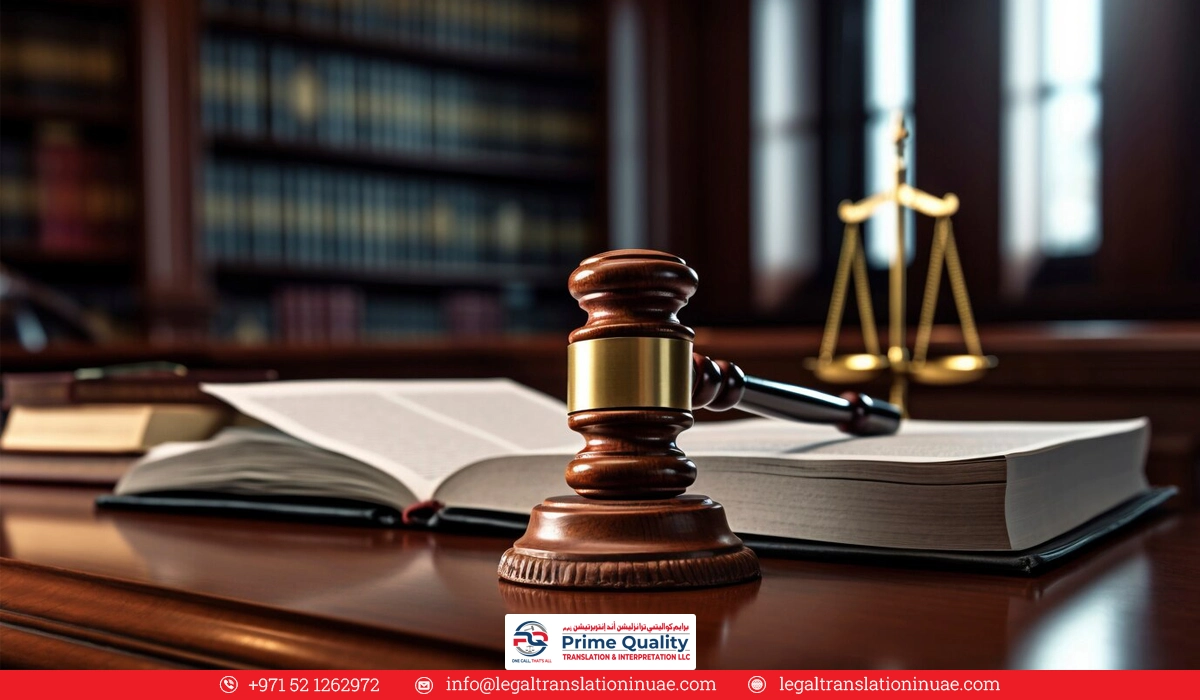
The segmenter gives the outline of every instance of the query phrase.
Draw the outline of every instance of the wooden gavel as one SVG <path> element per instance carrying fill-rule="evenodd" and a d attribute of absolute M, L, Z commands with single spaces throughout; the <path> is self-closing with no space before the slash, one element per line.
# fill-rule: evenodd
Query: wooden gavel
<path fill-rule="evenodd" d="M 901 418 L 896 407 L 860 394 L 833 396 L 787 384 L 747 376 L 734 364 L 693 352 L 694 331 L 681 323 L 677 315 L 698 287 L 699 276 L 679 257 L 652 250 L 619 250 L 588 257 L 572 274 L 567 287 L 588 315 L 587 323 L 570 333 L 568 345 L 567 424 L 584 438 L 585 446 L 567 465 L 564 479 L 575 495 L 549 498 L 533 509 L 526 533 L 503 556 L 498 569 L 499 578 L 513 583 L 558 588 L 642 589 L 703 587 L 750 581 L 761 576 L 757 558 L 730 529 L 722 507 L 705 496 L 685 493 L 697 476 L 697 466 L 675 443 L 679 434 L 693 425 L 692 409 L 704 407 L 720 411 L 735 407 L 763 415 L 833 425 L 856 436 L 895 433 Z"/>
<path fill-rule="evenodd" d="M 713 411 L 723 411 L 735 408 L 762 416 L 807 422 L 833 424 L 841 431 L 858 436 L 882 435 L 897 432 L 902 414 L 896 406 L 856 392 L 849 392 L 836 396 L 794 385 L 746 375 L 736 364 L 723 360 L 714 360 L 699 353 L 693 353 L 694 377 L 692 399 L 692 408 L 706 408 Z"/>

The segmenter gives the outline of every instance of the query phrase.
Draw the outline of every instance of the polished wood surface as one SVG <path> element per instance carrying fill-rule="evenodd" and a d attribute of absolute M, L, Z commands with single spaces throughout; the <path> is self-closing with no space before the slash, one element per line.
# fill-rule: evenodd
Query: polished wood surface
<path fill-rule="evenodd" d="M 528 588 L 498 582 L 494 567 L 509 541 L 496 538 L 95 510 L 92 504 L 100 489 L 0 485 L 1 530 L 0 629 L 4 666 L 130 667 L 211 666 L 500 668 L 505 612 L 694 612 L 699 617 L 699 668 L 1199 667 L 1200 657 L 1200 513 L 1155 516 L 1038 578 L 1024 579 L 937 571 L 763 559 L 763 580 L 738 586 L 678 592 L 578 592 Z"/>
<path fill-rule="evenodd" d="M 984 348 L 1002 361 L 979 382 L 958 387 L 912 386 L 909 410 L 915 418 L 963 420 L 1103 420 L 1148 416 L 1152 427 L 1148 472 L 1152 482 L 1181 488 L 1170 508 L 1195 508 L 1200 499 L 1200 322 L 1159 323 L 1098 321 L 980 327 Z M 565 398 L 566 344 L 561 334 L 480 338 L 438 339 L 374 345 L 317 345 L 282 348 L 176 343 L 103 346 L 52 346 L 39 354 L 0 345 L 4 372 L 44 371 L 158 360 L 179 362 L 193 368 L 273 368 L 282 379 L 340 378 L 486 377 L 505 376 L 559 398 Z M 749 374 L 836 393 L 847 388 L 820 384 L 801 362 L 817 353 L 823 329 L 816 328 L 696 329 L 696 349 L 710 356 L 732 359 Z M 953 353 L 962 347 L 958 327 L 934 327 L 930 353 Z M 849 350 L 861 349 L 861 338 L 847 330 L 839 344 Z M 878 395 L 888 387 L 878 384 L 854 388 Z M 731 415 L 700 411 L 696 416 L 702 420 Z"/>

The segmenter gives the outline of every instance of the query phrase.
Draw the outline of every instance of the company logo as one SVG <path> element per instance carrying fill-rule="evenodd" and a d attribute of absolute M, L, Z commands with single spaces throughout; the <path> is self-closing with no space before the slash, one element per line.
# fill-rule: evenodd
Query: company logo
<path fill-rule="evenodd" d="M 528 657 L 536 657 L 548 649 L 549 635 L 545 626 L 535 621 L 526 621 L 517 626 L 513 635 L 512 644 L 521 655 Z"/>

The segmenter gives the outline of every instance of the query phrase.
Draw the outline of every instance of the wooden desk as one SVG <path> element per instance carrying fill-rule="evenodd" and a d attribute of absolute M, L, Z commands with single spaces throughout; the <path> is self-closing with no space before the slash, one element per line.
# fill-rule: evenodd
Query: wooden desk
<path fill-rule="evenodd" d="M 979 382 L 951 387 L 913 384 L 910 388 L 910 410 L 915 418 L 955 420 L 1104 420 L 1148 416 L 1152 423 L 1148 475 L 1153 483 L 1178 486 L 1181 494 L 1170 502 L 1171 508 L 1200 508 L 1200 322 L 1073 322 L 981 327 L 984 350 L 998 356 L 1001 364 Z M 504 376 L 564 399 L 567 371 L 564 333 L 524 337 L 443 339 L 381 344 L 242 347 L 198 344 L 53 347 L 37 354 L 0 346 L 6 372 L 47 371 L 157 360 L 176 361 L 195 368 L 230 369 L 276 369 L 282 379 L 336 378 L 453 378 Z M 816 356 L 822 333 L 821 327 L 785 329 L 697 329 L 696 347 L 706 354 L 736 362 L 750 374 L 839 393 L 849 387 L 820 384 L 801 360 Z M 931 355 L 963 352 L 959 328 L 937 326 L 931 340 Z M 848 327 L 838 345 L 842 352 L 862 351 L 861 337 Z M 877 396 L 887 396 L 887 377 L 859 388 Z M 699 411 L 700 420 L 734 415 Z"/>
<path fill-rule="evenodd" d="M 526 589 L 498 583 L 494 569 L 507 540 L 425 533 L 93 510 L 96 489 L 5 484 L 0 487 L 0 632 L 4 666 L 125 667 L 287 667 L 500 668 L 505 612 L 694 612 L 699 618 L 699 668 L 1198 667 L 1200 655 L 1200 513 L 1156 516 L 1038 579 L 1029 579 L 767 559 L 761 583 L 682 593 L 577 593 Z"/>

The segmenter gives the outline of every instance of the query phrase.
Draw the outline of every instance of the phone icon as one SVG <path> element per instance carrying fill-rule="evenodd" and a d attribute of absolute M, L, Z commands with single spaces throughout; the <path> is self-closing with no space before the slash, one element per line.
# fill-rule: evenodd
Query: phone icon
<path fill-rule="evenodd" d="M 238 686 L 237 680 L 232 676 L 226 676 L 221 679 L 219 686 L 224 693 L 232 693 L 236 691 Z"/>

